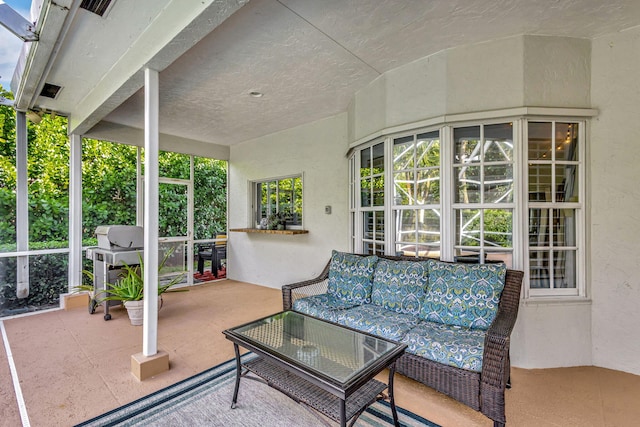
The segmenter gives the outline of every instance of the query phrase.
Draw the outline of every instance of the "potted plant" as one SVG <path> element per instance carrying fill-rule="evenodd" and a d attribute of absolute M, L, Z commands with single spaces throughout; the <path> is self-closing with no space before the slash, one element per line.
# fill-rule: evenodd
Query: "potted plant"
<path fill-rule="evenodd" d="M 142 325 L 143 317 L 144 266 L 142 258 L 139 255 L 139 265 L 131 266 L 124 264 L 125 274 L 112 284 L 107 284 L 106 289 L 103 293 L 104 296 L 93 295 L 97 304 L 107 301 L 121 301 L 127 310 L 132 325 Z M 158 285 L 158 303 L 161 308 L 163 301 L 161 295 L 166 292 L 183 292 L 188 290 L 184 289 L 170 290 L 170 288 L 181 281 L 183 276 L 181 275 L 174 278 L 167 283 Z M 167 251 L 164 256 L 158 267 L 159 272 L 162 268 L 173 251 Z M 89 290 L 87 285 L 83 285 L 76 288 L 78 290 Z"/>
<path fill-rule="evenodd" d="M 286 227 L 286 218 L 283 212 L 276 212 L 278 213 L 273 213 L 268 216 L 268 230 L 284 230 Z"/>

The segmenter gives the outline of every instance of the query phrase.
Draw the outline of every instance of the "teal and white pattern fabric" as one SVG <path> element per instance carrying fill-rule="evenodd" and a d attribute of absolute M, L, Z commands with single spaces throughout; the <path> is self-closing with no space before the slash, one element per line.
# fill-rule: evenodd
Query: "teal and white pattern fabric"
<path fill-rule="evenodd" d="M 379 259 L 375 269 L 372 290 L 372 303 L 392 311 L 405 314 L 420 315 L 428 281 L 428 261 L 399 261 Z"/>
<path fill-rule="evenodd" d="M 373 334 L 380 337 L 397 341 L 401 340 L 406 333 L 418 324 L 420 320 L 417 316 L 393 312 L 385 309 L 373 304 L 365 304 L 346 310 L 342 311 L 336 322 L 355 329 Z"/>
<path fill-rule="evenodd" d="M 429 260 L 429 282 L 427 295 L 423 304 L 421 317 L 428 321 L 477 329 L 485 330 L 489 328 L 497 313 L 499 301 L 504 285 L 506 270 L 506 264 L 451 264 L 437 261 Z"/>
<path fill-rule="evenodd" d="M 375 267 L 378 260 L 378 256 L 360 256 L 352 254 L 340 252 L 333 250 L 332 255 L 328 279 L 328 293 L 333 295 L 345 301 L 357 304 L 369 303 L 371 299 L 372 280 Z"/>
<path fill-rule="evenodd" d="M 408 345 L 407 352 L 438 362 L 470 371 L 481 372 L 482 366 L 486 330 L 472 329 L 457 326 L 431 322 L 422 322 L 406 334 L 402 342 Z"/>
<path fill-rule="evenodd" d="M 340 317 L 345 310 L 355 306 L 355 304 L 341 299 L 331 294 L 326 293 L 324 294 L 316 295 L 295 300 L 292 306 L 293 310 L 315 317 L 334 322 Z"/>

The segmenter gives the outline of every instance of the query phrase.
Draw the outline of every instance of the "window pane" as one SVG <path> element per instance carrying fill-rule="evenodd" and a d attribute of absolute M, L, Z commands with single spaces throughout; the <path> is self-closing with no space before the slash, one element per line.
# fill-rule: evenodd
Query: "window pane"
<path fill-rule="evenodd" d="M 552 123 L 545 122 L 545 123 L 530 122 L 528 125 L 528 160 L 552 160 L 551 156 L 552 148 L 552 142 L 551 138 L 552 132 Z"/>
<path fill-rule="evenodd" d="M 427 169 L 418 171 L 417 191 L 415 203 L 411 204 L 425 205 L 423 204 L 436 204 L 440 202 L 440 186 L 439 169 L 434 168 L 432 169 Z"/>
<path fill-rule="evenodd" d="M 550 276 L 549 263 L 550 255 L 549 251 L 529 251 L 529 272 L 530 288 L 550 288 Z"/>
<path fill-rule="evenodd" d="M 575 209 L 554 209 L 552 211 L 554 216 L 553 219 L 553 247 L 576 246 L 576 234 L 575 213 Z"/>
<path fill-rule="evenodd" d="M 371 151 L 370 147 L 365 149 L 361 150 L 360 154 L 361 156 L 361 177 L 367 177 L 371 175 Z"/>
<path fill-rule="evenodd" d="M 454 128 L 454 143 L 455 163 L 464 163 L 479 162 L 481 161 L 479 140 L 480 140 L 480 126 L 474 126 L 472 127 Z"/>
<path fill-rule="evenodd" d="M 510 251 L 506 252 L 492 251 L 487 251 L 485 255 L 485 263 L 502 263 L 506 264 L 507 268 L 513 268 L 513 253 Z"/>
<path fill-rule="evenodd" d="M 384 213 L 380 211 L 376 211 L 372 212 L 363 212 L 363 229 L 364 227 L 363 234 L 365 239 L 373 240 L 384 241 Z"/>
<path fill-rule="evenodd" d="M 503 123 L 505 124 L 485 125 L 484 130 L 485 147 L 484 160 L 486 162 L 513 162 L 513 127 L 511 123 Z"/>
<path fill-rule="evenodd" d="M 477 209 L 454 209 L 455 217 L 456 245 L 467 246 L 479 246 L 480 244 L 481 211 Z"/>
<path fill-rule="evenodd" d="M 485 166 L 484 171 L 484 203 L 511 203 L 513 200 L 513 167 L 510 165 L 497 165 Z"/>
<path fill-rule="evenodd" d="M 394 174 L 394 205 L 412 205 L 416 204 L 414 196 L 414 172 L 402 172 Z"/>
<path fill-rule="evenodd" d="M 374 212 L 375 218 L 375 224 L 376 232 L 375 236 L 376 240 L 383 242 L 384 242 L 385 237 L 385 233 L 384 214 L 382 211 L 377 211 L 379 212 Z"/>
<path fill-rule="evenodd" d="M 417 215 L 418 235 L 418 242 L 421 243 L 439 244 L 440 240 L 440 214 L 438 210 L 432 209 L 423 209 L 415 211 Z"/>
<path fill-rule="evenodd" d="M 489 246 L 512 247 L 513 221 L 513 215 L 512 210 L 488 209 L 484 211 L 484 243 Z"/>
<path fill-rule="evenodd" d="M 439 132 L 437 131 L 427 133 L 418 135 L 417 134 L 416 156 L 418 168 L 440 166 L 440 149 Z"/>
<path fill-rule="evenodd" d="M 363 250 L 364 254 L 374 255 L 384 255 L 384 245 L 379 243 L 365 242 L 364 242 L 363 246 Z"/>
<path fill-rule="evenodd" d="M 529 246 L 535 247 L 538 246 L 548 246 L 549 244 L 548 221 L 550 209 L 545 209 L 533 208 L 529 210 Z"/>
<path fill-rule="evenodd" d="M 384 183 L 385 179 L 383 175 L 373 178 L 373 206 L 384 206 Z"/>
<path fill-rule="evenodd" d="M 555 170 L 556 184 L 556 202 L 579 202 L 578 195 L 579 194 L 578 187 L 579 183 L 578 176 L 578 165 L 573 164 L 569 165 L 565 164 L 556 164 Z"/>
<path fill-rule="evenodd" d="M 396 242 L 408 242 L 406 243 L 416 242 L 417 226 L 417 211 L 413 210 L 401 210 L 395 212 L 396 232 Z"/>
<path fill-rule="evenodd" d="M 414 140 L 413 136 L 394 139 L 393 151 L 394 161 L 394 170 L 403 170 L 412 169 L 414 166 Z"/>
<path fill-rule="evenodd" d="M 259 212 L 259 218 L 265 218 L 269 215 L 269 210 L 268 183 L 258 183 L 258 194 L 260 195 Z"/>
<path fill-rule="evenodd" d="M 456 189 L 456 203 L 481 203 L 480 194 L 480 167 L 476 166 L 463 166 L 454 168 Z"/>
<path fill-rule="evenodd" d="M 553 278 L 554 288 L 576 288 L 576 251 L 570 250 L 553 250 Z"/>
<path fill-rule="evenodd" d="M 551 202 L 551 180 L 552 168 L 550 164 L 530 164 L 528 168 L 529 180 L 529 201 Z"/>
<path fill-rule="evenodd" d="M 369 207 L 372 205 L 371 196 L 372 198 L 371 191 L 371 179 L 367 178 L 368 179 L 362 179 L 361 182 L 361 206 L 365 207 Z"/>
<path fill-rule="evenodd" d="M 363 215 L 364 219 L 363 224 L 364 229 L 363 238 L 373 240 L 375 236 L 375 231 L 374 212 L 364 212 Z"/>
<path fill-rule="evenodd" d="M 556 123 L 556 160 L 561 161 L 578 161 L 579 158 L 578 153 L 578 125 L 569 123 Z"/>
<path fill-rule="evenodd" d="M 283 213 L 286 217 L 290 218 L 292 214 L 293 190 L 293 179 L 287 178 L 278 181 L 278 212 Z"/>
<path fill-rule="evenodd" d="M 295 225 L 302 225 L 303 203 L 303 185 L 301 177 L 297 177 L 293 179 L 294 185 L 294 196 L 292 222 Z"/>
<path fill-rule="evenodd" d="M 374 174 L 379 174 L 384 172 L 384 143 L 380 143 L 375 145 L 372 150 Z"/>

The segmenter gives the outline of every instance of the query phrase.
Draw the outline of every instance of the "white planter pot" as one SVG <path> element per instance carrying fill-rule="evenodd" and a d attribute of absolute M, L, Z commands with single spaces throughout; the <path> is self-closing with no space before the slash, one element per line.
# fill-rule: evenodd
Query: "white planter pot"
<path fill-rule="evenodd" d="M 138 301 L 125 301 L 124 305 L 126 308 L 132 325 L 138 326 L 143 324 L 144 310 L 144 303 L 143 299 Z M 162 306 L 163 302 L 161 296 L 158 296 L 158 311 Z"/>

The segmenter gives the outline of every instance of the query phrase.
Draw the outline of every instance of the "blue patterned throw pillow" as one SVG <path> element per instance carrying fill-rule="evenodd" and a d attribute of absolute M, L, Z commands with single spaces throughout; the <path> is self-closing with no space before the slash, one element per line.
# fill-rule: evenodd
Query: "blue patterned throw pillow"
<path fill-rule="evenodd" d="M 370 303 L 371 299 L 372 280 L 375 267 L 378 260 L 378 256 L 360 256 L 353 254 L 340 252 L 333 250 L 331 259 L 328 280 L 328 288 L 327 292 L 343 300 L 356 304 Z"/>
<path fill-rule="evenodd" d="M 428 261 L 399 261 L 380 259 L 375 268 L 372 291 L 372 303 L 394 312 L 415 315 L 419 315 L 425 295 L 428 281 Z"/>
<path fill-rule="evenodd" d="M 421 317 L 426 320 L 446 324 L 484 330 L 488 329 L 497 314 L 500 297 L 504 287 L 506 264 L 453 264 L 430 260 L 429 281 L 426 299 L 423 303 Z"/>

